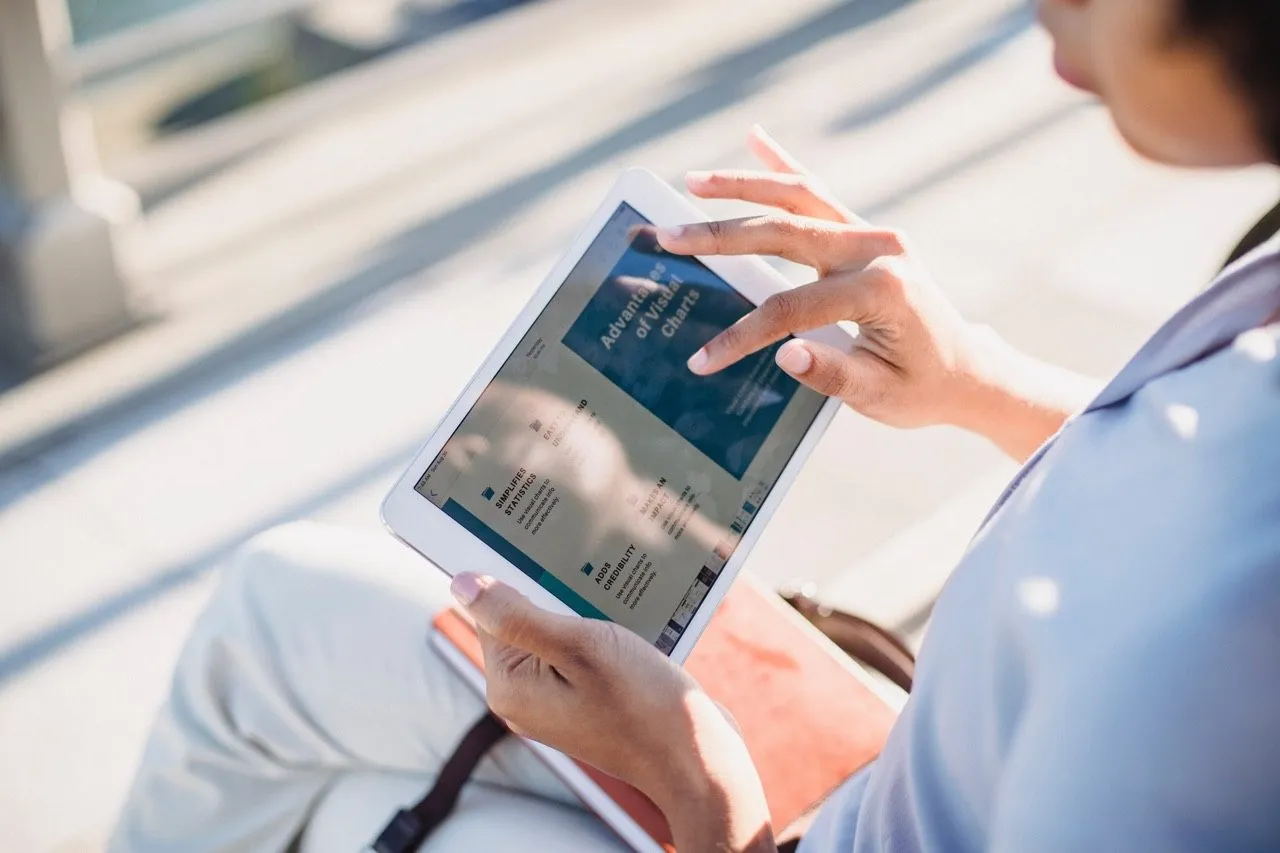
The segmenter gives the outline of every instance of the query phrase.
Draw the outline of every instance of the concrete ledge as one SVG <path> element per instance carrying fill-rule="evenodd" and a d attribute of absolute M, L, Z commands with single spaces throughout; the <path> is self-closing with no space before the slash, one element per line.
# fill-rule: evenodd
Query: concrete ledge
<path fill-rule="evenodd" d="M 919 522 L 907 528 L 867 558 L 846 570 L 841 576 L 820 589 L 817 596 L 824 604 L 862 616 L 899 632 L 918 645 L 933 604 L 989 509 L 1011 477 L 1013 466 L 1011 462 L 1008 467 L 983 477 Z"/>

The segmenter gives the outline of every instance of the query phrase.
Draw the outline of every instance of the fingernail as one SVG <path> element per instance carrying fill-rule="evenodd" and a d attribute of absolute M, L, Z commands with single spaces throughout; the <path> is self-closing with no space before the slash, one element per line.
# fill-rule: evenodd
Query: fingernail
<path fill-rule="evenodd" d="M 706 186 L 711 181 L 711 173 L 706 171 L 691 171 L 686 174 L 686 183 L 691 189 L 695 189 Z"/>
<path fill-rule="evenodd" d="M 801 342 L 793 340 L 786 343 L 777 353 L 776 360 L 779 366 L 792 375 L 804 375 L 813 365 L 813 356 Z"/>
<path fill-rule="evenodd" d="M 772 139 L 771 135 L 763 125 L 759 123 L 755 123 L 751 128 L 756 135 L 765 139 Z"/>
<path fill-rule="evenodd" d="M 665 243 L 673 241 L 678 241 L 685 233 L 685 226 L 669 226 L 659 228 L 657 232 L 659 241 Z"/>
<path fill-rule="evenodd" d="M 475 601 L 491 579 L 471 573 L 461 573 L 454 578 L 450 586 L 450 592 L 461 605 L 468 607 Z"/>
<path fill-rule="evenodd" d="M 704 348 L 697 351 L 688 359 L 687 366 L 692 372 L 700 374 L 705 370 L 709 362 L 709 356 Z"/>

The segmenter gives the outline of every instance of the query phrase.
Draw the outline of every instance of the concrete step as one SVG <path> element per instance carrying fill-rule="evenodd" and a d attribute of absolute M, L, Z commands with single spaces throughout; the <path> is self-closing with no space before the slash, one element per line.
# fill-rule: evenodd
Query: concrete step
<path fill-rule="evenodd" d="M 918 648 L 932 606 L 986 514 L 1009 480 L 1012 473 L 1012 465 L 986 475 L 919 521 L 903 530 L 867 557 L 850 565 L 837 576 L 819 587 L 817 598 L 827 605 L 859 615 L 898 632 Z"/>

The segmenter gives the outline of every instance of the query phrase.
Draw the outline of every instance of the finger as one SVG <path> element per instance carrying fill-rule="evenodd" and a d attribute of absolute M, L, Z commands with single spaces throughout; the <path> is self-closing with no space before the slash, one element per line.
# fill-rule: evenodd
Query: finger
<path fill-rule="evenodd" d="M 739 736 L 743 736 L 743 732 L 740 725 L 730 710 L 724 705 L 717 701 L 713 700 L 716 706 L 722 715 L 732 728 L 736 731 Z"/>
<path fill-rule="evenodd" d="M 475 622 L 479 630 L 490 635 L 502 644 L 530 653 L 559 668 L 570 666 L 577 658 L 583 643 L 584 621 L 579 617 L 564 616 L 541 609 L 516 590 L 489 577 L 463 573 L 454 578 L 450 591 Z"/>
<path fill-rule="evenodd" d="M 477 629 L 485 666 L 485 701 L 491 711 L 505 722 L 508 729 L 516 735 L 537 740 L 555 737 L 558 722 L 571 718 L 569 703 L 571 692 L 559 671 L 531 653 L 515 650 L 481 629 Z"/>
<path fill-rule="evenodd" d="M 755 124 L 748 133 L 748 146 L 755 157 L 769 169 L 775 172 L 795 174 L 807 178 L 813 194 L 829 208 L 831 215 L 821 217 L 853 224 L 866 224 L 863 220 L 835 198 L 815 175 L 770 135 L 760 124 Z"/>
<path fill-rule="evenodd" d="M 806 386 L 826 396 L 840 398 L 860 412 L 872 408 L 883 399 L 890 389 L 895 375 L 892 367 L 874 354 L 862 348 L 847 353 L 823 343 L 797 339 L 786 343 L 778 352 L 776 362 L 783 370 Z"/>
<path fill-rule="evenodd" d="M 660 229 L 659 241 L 667 252 L 684 255 L 763 255 L 779 257 L 812 267 L 824 274 L 833 269 L 862 268 L 879 256 L 898 253 L 892 232 L 862 229 L 849 225 L 787 215 L 772 215 L 730 220 L 696 223 Z"/>
<path fill-rule="evenodd" d="M 754 124 L 749 132 L 747 142 L 752 154 L 771 171 L 798 174 L 810 174 L 808 170 L 782 146 L 759 124 Z"/>
<path fill-rule="evenodd" d="M 505 657 L 504 652 L 510 648 L 477 625 L 476 634 L 480 644 L 487 680 L 493 682 L 495 673 L 503 671 L 508 662 Z"/>
<path fill-rule="evenodd" d="M 648 223 L 632 225 L 628 230 L 628 243 L 641 250 L 652 250 L 656 243 L 656 227 Z"/>
<path fill-rule="evenodd" d="M 528 661 L 537 660 L 536 654 L 505 643 L 477 625 L 475 630 L 479 641 L 487 680 L 491 688 L 507 692 L 509 688 L 522 680 L 519 676 L 528 672 L 523 665 Z"/>
<path fill-rule="evenodd" d="M 773 295 L 753 311 L 712 339 L 690 359 L 689 367 L 694 373 L 705 375 L 722 370 L 749 355 L 788 337 L 843 321 L 862 322 L 875 315 L 877 308 L 875 304 L 876 291 L 861 285 L 858 276 L 838 275 Z"/>
<path fill-rule="evenodd" d="M 691 192 L 701 198 L 734 199 L 777 208 L 799 215 L 852 224 L 859 221 L 853 213 L 827 197 L 807 175 L 739 170 L 724 170 L 711 172 L 691 172 L 686 175 L 686 182 Z"/>

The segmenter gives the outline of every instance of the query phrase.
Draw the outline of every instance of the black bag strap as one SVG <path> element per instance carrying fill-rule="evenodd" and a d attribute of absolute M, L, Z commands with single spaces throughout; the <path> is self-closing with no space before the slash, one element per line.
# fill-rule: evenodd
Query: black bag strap
<path fill-rule="evenodd" d="M 783 593 L 782 598 L 852 659 L 881 674 L 905 692 L 911 692 L 915 671 L 915 657 L 909 647 L 891 631 L 860 617 L 825 606 L 803 591 Z"/>
<path fill-rule="evenodd" d="M 1257 224 L 1251 229 L 1231 253 L 1225 266 L 1229 266 L 1265 243 L 1280 232 L 1280 203 L 1259 220 Z"/>
<path fill-rule="evenodd" d="M 431 790 L 414 807 L 400 810 L 369 848 L 373 853 L 414 853 L 451 813 L 464 786 L 483 757 L 500 741 L 510 733 L 502 720 L 491 713 L 486 713 L 468 732 L 440 772 Z"/>

